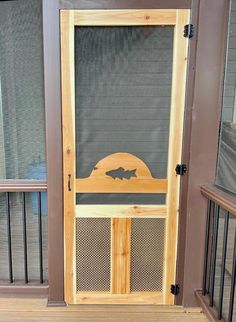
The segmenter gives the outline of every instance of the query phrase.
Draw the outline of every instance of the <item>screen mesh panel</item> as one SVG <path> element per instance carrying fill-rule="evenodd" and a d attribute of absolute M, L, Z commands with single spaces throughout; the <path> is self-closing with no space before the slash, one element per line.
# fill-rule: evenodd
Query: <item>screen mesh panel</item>
<path fill-rule="evenodd" d="M 146 163 L 155 177 L 160 178 L 166 178 L 168 150 L 169 122 L 172 73 L 173 47 L 173 27 L 148 26 L 144 27 L 75 27 L 75 53 L 76 127 L 77 177 L 88 177 L 96 163 L 107 155 L 118 152 L 126 152 L 134 154 Z"/>
<path fill-rule="evenodd" d="M 76 218 L 76 274 L 77 292 L 82 291 L 105 291 L 110 292 L 110 261 L 111 245 L 110 247 L 111 239 L 111 223 L 110 219 L 104 218 Z"/>
<path fill-rule="evenodd" d="M 136 292 L 162 291 L 163 287 L 163 271 L 164 251 L 165 229 L 165 219 L 155 218 L 156 219 L 143 218 L 138 219 L 132 219 L 131 232 L 131 291 Z"/>
<path fill-rule="evenodd" d="M 45 152 L 45 122 L 44 99 L 43 70 L 42 16 L 42 0 L 21 0 L 19 1 L 0 1 L 0 179 L 45 179 L 46 175 Z"/>
<path fill-rule="evenodd" d="M 165 26 L 154 26 L 139 27 L 134 26 L 130 27 L 75 27 L 75 121 L 76 135 L 76 170 L 78 179 L 88 177 L 98 161 L 111 154 L 119 152 L 125 152 L 133 154 L 145 162 L 154 177 L 159 178 L 166 178 L 167 173 L 170 109 L 173 50 L 173 27 Z M 137 203 L 138 197 L 132 196 L 107 195 L 106 197 L 90 194 L 77 196 L 77 202 L 96 203 L 126 203 Z M 153 196 L 146 194 L 139 203 L 165 203 L 165 197 L 159 196 Z"/>

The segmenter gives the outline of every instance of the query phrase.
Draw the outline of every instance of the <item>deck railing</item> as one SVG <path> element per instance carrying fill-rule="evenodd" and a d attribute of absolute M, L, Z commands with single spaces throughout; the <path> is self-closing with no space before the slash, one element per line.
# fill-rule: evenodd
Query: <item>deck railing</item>
<path fill-rule="evenodd" d="M 8 284 L 11 285 L 39 285 L 44 284 L 46 279 L 45 272 L 47 269 L 47 260 L 43 260 L 47 257 L 47 233 L 46 224 L 47 220 L 46 197 L 46 182 L 21 181 L 15 182 L 10 183 L 0 182 L 0 228 L 2 236 L 0 240 L 3 251 L 1 255 L 0 266 L 0 286 Z M 15 277 L 14 272 L 17 272 Z"/>
<path fill-rule="evenodd" d="M 203 276 L 202 295 L 208 298 L 208 304 L 210 308 L 214 308 L 215 315 L 216 320 L 221 320 L 229 322 L 233 322 L 234 310 L 235 284 L 236 272 L 236 202 L 234 197 L 216 188 L 203 186 L 201 189 L 202 194 L 206 197 L 208 202 L 206 222 L 205 243 L 205 251 Z"/>

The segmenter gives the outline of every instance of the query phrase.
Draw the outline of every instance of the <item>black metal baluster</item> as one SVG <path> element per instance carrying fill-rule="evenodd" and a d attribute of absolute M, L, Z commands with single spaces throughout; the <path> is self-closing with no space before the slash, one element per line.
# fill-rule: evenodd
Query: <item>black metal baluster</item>
<path fill-rule="evenodd" d="M 221 320 L 222 318 L 222 308 L 223 298 L 224 288 L 225 270 L 225 266 L 227 249 L 228 231 L 229 216 L 229 212 L 225 212 L 224 229 L 223 241 L 222 256 L 221 268 L 220 285 L 219 297 L 218 312 L 218 320 Z"/>
<path fill-rule="evenodd" d="M 214 296 L 215 277 L 216 256 L 217 248 L 218 233 L 219 215 L 220 207 L 221 206 L 217 205 L 214 210 L 214 224 L 213 237 L 212 254 L 212 258 L 211 265 L 212 265 L 210 277 L 210 297 L 209 306 L 211 307 L 213 306 Z"/>
<path fill-rule="evenodd" d="M 10 283 L 13 283 L 13 274 L 12 257 L 12 245 L 11 228 L 11 217 L 10 200 L 10 194 L 8 191 L 6 194 L 6 198 L 7 216 L 7 224 L 8 242 L 8 250 L 9 268 L 9 279 Z"/>
<path fill-rule="evenodd" d="M 208 262 L 209 238 L 210 228 L 210 224 L 211 208 L 212 204 L 211 200 L 208 200 L 208 205 L 206 223 L 205 241 L 204 265 L 203 274 L 203 282 L 202 293 L 205 297 L 206 293 L 206 286 L 207 272 Z"/>
<path fill-rule="evenodd" d="M 23 192 L 22 195 L 22 211 L 23 229 L 23 235 L 24 253 L 24 267 L 25 279 L 25 283 L 28 283 L 28 260 L 27 243 L 27 231 L 26 214 L 26 203 L 25 192 Z"/>
<path fill-rule="evenodd" d="M 228 318 L 228 322 L 232 322 L 233 312 L 234 302 L 235 288 L 236 270 L 236 229 L 235 231 L 234 243 L 233 258 L 232 270 L 231 283 L 231 289 L 230 294 L 229 309 Z"/>
<path fill-rule="evenodd" d="M 210 280 L 211 276 L 212 260 L 213 253 L 212 252 L 212 248 L 214 236 L 214 229 L 215 221 L 214 223 L 215 213 L 215 207 L 216 207 L 215 203 L 212 202 L 212 207 L 213 213 L 210 217 L 210 221 L 209 226 L 210 224 L 210 230 L 209 234 L 211 235 L 211 239 L 209 235 L 209 237 L 211 241 L 210 242 L 208 253 L 210 250 L 209 258 L 209 262 L 207 274 L 207 282 L 206 291 L 209 295 L 210 289 Z"/>
<path fill-rule="evenodd" d="M 39 256 L 40 274 L 40 283 L 43 283 L 43 255 L 42 238 L 42 215 L 41 198 L 41 192 L 38 192 L 38 225 L 39 243 Z"/>

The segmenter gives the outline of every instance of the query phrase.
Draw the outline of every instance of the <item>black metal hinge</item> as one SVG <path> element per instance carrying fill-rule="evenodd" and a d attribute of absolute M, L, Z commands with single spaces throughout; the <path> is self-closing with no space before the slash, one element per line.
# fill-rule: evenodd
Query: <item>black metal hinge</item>
<path fill-rule="evenodd" d="M 192 38 L 194 35 L 194 26 L 192 24 L 188 24 L 184 26 L 184 37 L 187 38 Z"/>
<path fill-rule="evenodd" d="M 175 169 L 176 173 L 176 175 L 183 175 L 187 172 L 187 168 L 186 164 L 177 164 Z"/>
<path fill-rule="evenodd" d="M 179 284 L 172 284 L 171 287 L 171 294 L 176 295 L 178 295 L 180 291 L 180 287 Z"/>

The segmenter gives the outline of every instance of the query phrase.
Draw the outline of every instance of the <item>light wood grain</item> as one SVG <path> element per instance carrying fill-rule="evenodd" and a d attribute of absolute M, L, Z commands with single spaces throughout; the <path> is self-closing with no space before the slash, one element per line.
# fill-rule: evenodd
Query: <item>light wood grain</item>
<path fill-rule="evenodd" d="M 166 179 L 159 179 L 153 178 L 149 169 L 143 161 L 137 157 L 129 153 L 115 153 L 110 155 L 109 155 L 98 162 L 92 171 L 89 177 L 81 179 L 76 179 L 76 192 L 79 193 L 167 193 L 167 189 L 168 183 Z M 135 176 L 128 179 L 113 178 L 107 175 L 107 172 L 118 169 L 118 168 L 122 168 L 126 171 L 135 171 Z"/>
<path fill-rule="evenodd" d="M 167 210 L 166 205 L 76 205 L 76 217 L 84 218 L 103 218 L 101 217 L 110 218 L 166 218 Z"/>
<path fill-rule="evenodd" d="M 186 71 L 187 41 L 183 36 L 183 29 L 188 20 L 189 11 L 185 10 L 95 10 L 83 11 L 61 10 L 62 87 L 63 147 L 64 177 L 65 267 L 65 298 L 68 303 L 115 303 L 158 304 L 162 303 L 173 304 L 174 299 L 170 292 L 170 284 L 174 283 L 176 259 L 178 214 L 179 180 L 174 171 L 176 164 L 181 161 L 183 121 Z M 143 161 L 132 155 L 125 153 L 118 153 L 101 160 L 94 168 L 89 178 L 75 179 L 75 144 L 74 99 L 75 95 L 74 72 L 74 26 L 124 25 L 175 25 L 174 54 L 172 84 L 171 113 L 169 147 L 168 174 L 167 179 L 159 179 L 153 178 L 148 168 Z M 135 293 L 129 293 L 130 263 L 130 221 L 132 216 L 138 216 L 154 215 L 154 209 L 136 208 L 105 208 L 112 213 L 112 264 L 111 274 L 112 276 L 111 289 L 114 294 L 76 294 L 75 267 L 75 218 L 80 215 L 81 208 L 75 208 L 75 192 L 102 193 L 167 193 L 167 216 L 164 270 L 164 293 L 149 293 L 145 294 Z M 114 170 L 120 166 L 129 171 L 136 169 L 137 176 L 122 180 L 118 178 L 114 179 L 106 175 L 107 171 Z M 95 205 L 94 211 L 97 207 L 96 218 L 106 209 Z M 94 214 L 93 210 L 83 208 L 91 218 Z M 68 175 L 71 175 L 71 192 L 68 188 Z M 121 209 L 123 218 L 115 218 Z M 163 214 L 164 209 L 159 209 L 159 216 Z"/>
<path fill-rule="evenodd" d="M 168 183 L 166 179 L 138 179 L 132 178 L 129 180 L 124 180 L 108 178 L 87 178 L 85 179 L 76 179 L 76 192 L 79 193 L 166 193 L 167 191 Z"/>
<path fill-rule="evenodd" d="M 107 156 L 100 160 L 95 166 L 91 172 L 90 177 L 91 178 L 102 178 L 106 177 L 111 178 L 105 173 L 107 172 L 116 169 L 120 167 L 123 167 L 125 171 L 130 171 L 135 170 L 135 174 L 137 178 L 148 179 L 153 179 L 151 172 L 145 162 L 136 156 L 130 153 L 126 153 L 118 152 L 119 153 L 114 153 Z"/>
<path fill-rule="evenodd" d="M 164 281 L 165 285 L 164 289 L 165 297 L 164 304 L 174 304 L 174 297 L 170 292 L 170 285 L 175 283 L 176 258 L 177 248 L 178 214 L 179 216 L 179 200 L 180 176 L 176 176 L 175 169 L 176 165 L 181 162 L 183 126 L 185 99 L 186 76 L 187 62 L 187 57 L 188 39 L 183 37 L 184 25 L 188 23 L 189 19 L 189 10 L 177 10 L 177 20 L 175 28 L 174 39 L 173 69 L 172 78 L 171 114 L 169 140 L 168 165 L 168 183 L 167 206 L 166 244 L 164 270 L 165 268 L 165 276 Z"/>
<path fill-rule="evenodd" d="M 202 312 L 201 308 L 197 307 L 191 308 L 185 308 L 181 306 L 175 306 L 161 305 L 157 306 L 149 305 L 142 306 L 138 305 L 131 305 L 127 306 L 123 305 L 71 305 L 59 307 L 47 307 L 47 298 L 36 298 L 4 297 L 0 297 L 0 312 L 25 312 L 29 311 L 36 312 L 36 311 L 43 312 L 67 312 L 69 311 L 74 313 L 77 312 L 84 313 L 88 314 L 94 312 L 94 313 L 105 312 L 110 314 L 113 313 L 117 314 L 122 312 L 137 313 L 143 314 L 146 313 L 151 313 L 155 314 L 164 313 L 170 313 L 174 314 L 183 313 L 192 313 L 196 314 Z M 118 294 L 113 296 L 118 297 Z M 88 296 L 92 294 L 87 293 Z M 126 295 L 121 295 L 124 297 Z"/>
<path fill-rule="evenodd" d="M 111 244 L 112 242 L 111 250 L 112 248 L 111 255 L 111 294 L 126 294 L 130 293 L 130 262 L 131 240 L 131 219 L 127 218 L 126 219 L 122 218 L 123 219 L 117 218 L 112 218 L 112 239 Z"/>
<path fill-rule="evenodd" d="M 136 304 L 148 304 L 152 305 L 157 304 L 162 304 L 163 302 L 163 293 L 159 292 L 134 292 L 136 293 L 124 294 L 121 293 L 117 294 L 105 294 L 83 293 L 77 294 L 77 297 L 80 302 L 84 304 L 121 304 L 125 305 Z"/>
<path fill-rule="evenodd" d="M 0 320 L 5 322 L 22 321 L 57 321 L 64 322 L 73 321 L 82 322 L 86 321 L 91 322 L 91 321 L 102 322 L 106 321 L 115 322 L 152 322 L 206 322 L 208 321 L 206 317 L 202 312 L 201 308 L 184 308 L 180 306 L 147 305 L 101 305 L 70 305 L 66 307 L 47 307 L 47 299 L 37 298 L 1 298 L 0 305 Z"/>
<path fill-rule="evenodd" d="M 148 9 L 126 10 L 119 10 L 75 10 L 74 15 L 75 25 L 84 26 L 119 26 L 142 25 L 175 25 L 176 21 L 176 10 L 164 10 Z"/>
<path fill-rule="evenodd" d="M 117 313 L 121 312 L 124 313 L 128 311 L 131 313 L 139 313 L 141 314 L 145 312 L 148 313 L 165 313 L 167 312 L 175 314 L 178 313 L 199 313 L 202 311 L 200 307 L 189 308 L 185 308 L 181 306 L 165 305 L 160 305 L 156 306 L 148 305 L 143 306 L 137 305 L 131 305 L 127 306 L 123 305 L 74 305 L 51 307 L 47 307 L 47 298 L 33 298 L 5 297 L 1 297 L 0 304 L 0 312 L 6 312 L 10 311 L 17 312 L 35 311 L 66 312 L 70 311 L 73 312 L 95 313 L 98 312 Z"/>
<path fill-rule="evenodd" d="M 161 314 L 156 316 L 152 314 L 147 314 L 143 315 L 139 314 L 121 313 L 120 314 L 107 316 L 105 312 L 98 314 L 95 313 L 83 314 L 80 315 L 79 313 L 75 314 L 71 312 L 62 315 L 59 313 L 55 312 L 51 315 L 48 311 L 47 314 L 42 314 L 39 312 L 30 313 L 32 312 L 26 312 L 25 316 L 17 317 L 17 321 L 15 313 L 2 313 L 1 315 L 2 321 L 6 322 L 21 321 L 47 321 L 47 322 L 51 321 L 70 322 L 68 321 L 89 322 L 102 322 L 106 321 L 115 322 L 129 322 L 133 321 L 138 322 L 138 321 L 147 322 L 206 322 L 209 320 L 202 314 L 180 314 L 176 316 L 173 314 Z"/>
<path fill-rule="evenodd" d="M 61 67 L 62 89 L 62 115 L 63 137 L 63 158 L 64 192 L 64 232 L 65 240 L 64 238 L 65 262 L 64 272 L 65 281 L 65 300 L 69 303 L 74 303 L 75 285 L 75 260 L 74 262 L 75 254 L 75 132 L 74 123 L 75 103 L 74 94 L 75 90 L 74 77 L 74 26 L 73 13 L 70 11 L 63 11 L 61 14 Z M 71 192 L 68 188 L 68 176 L 71 175 Z"/>

